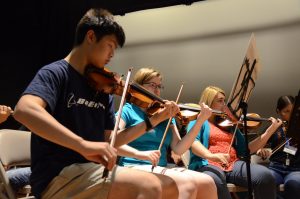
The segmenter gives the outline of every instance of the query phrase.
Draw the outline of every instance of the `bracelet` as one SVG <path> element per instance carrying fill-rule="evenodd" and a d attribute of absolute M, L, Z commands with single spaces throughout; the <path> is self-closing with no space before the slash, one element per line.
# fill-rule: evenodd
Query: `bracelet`
<path fill-rule="evenodd" d="M 148 117 L 146 115 L 145 117 L 145 121 L 144 119 L 146 126 L 146 131 L 150 131 L 149 130 L 153 129 L 153 126 L 150 121 Z"/>

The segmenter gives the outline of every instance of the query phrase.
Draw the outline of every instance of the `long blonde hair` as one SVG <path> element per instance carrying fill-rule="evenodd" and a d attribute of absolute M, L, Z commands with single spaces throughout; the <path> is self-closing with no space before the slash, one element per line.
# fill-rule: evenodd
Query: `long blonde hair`
<path fill-rule="evenodd" d="M 150 80 L 155 77 L 157 77 L 161 79 L 162 79 L 162 76 L 159 71 L 156 70 L 152 68 L 142 68 L 140 69 L 136 72 L 136 73 L 134 77 L 134 82 L 135 82 L 141 85 L 148 82 Z"/>
<path fill-rule="evenodd" d="M 214 86 L 209 86 L 205 88 L 201 95 L 200 99 L 200 103 L 204 102 L 204 103 L 210 107 L 211 107 L 213 101 L 215 97 L 218 93 L 222 93 L 225 97 L 225 91 L 218 87 Z"/>

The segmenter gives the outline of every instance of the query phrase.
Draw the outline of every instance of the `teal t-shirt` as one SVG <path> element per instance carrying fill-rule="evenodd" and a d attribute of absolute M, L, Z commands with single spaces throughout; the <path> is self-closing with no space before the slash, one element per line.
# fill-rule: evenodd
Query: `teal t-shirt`
<path fill-rule="evenodd" d="M 207 149 L 209 146 L 210 130 L 210 126 L 208 121 L 206 120 L 203 124 L 198 134 L 195 139 L 195 141 L 200 141 Z M 245 147 L 245 142 L 244 137 L 239 129 L 238 129 L 235 136 L 235 142 L 233 143 L 233 147 L 236 149 L 238 157 L 239 156 L 244 156 L 246 152 Z M 196 155 L 190 149 L 190 160 L 189 169 L 194 170 L 196 170 L 202 166 L 208 165 L 208 161 Z M 187 129 L 187 132 L 189 132 L 196 122 L 196 120 L 189 122 Z"/>
<path fill-rule="evenodd" d="M 143 151 L 154 150 L 158 150 L 160 144 L 166 127 L 169 120 L 165 120 L 167 121 L 162 122 L 153 129 L 147 132 L 135 140 L 129 143 L 128 145 L 138 150 Z M 123 108 L 121 117 L 126 124 L 126 128 L 136 125 L 144 121 L 144 119 L 146 116 L 144 112 L 139 107 L 129 103 L 126 103 Z M 166 136 L 165 140 L 161 149 L 161 156 L 159 161 L 158 166 L 167 166 L 167 150 L 171 143 L 172 137 L 172 133 L 170 129 L 169 129 Z M 140 165 L 151 164 L 150 161 L 143 160 L 139 160 L 134 158 L 126 157 L 121 157 L 119 161 L 119 165 L 123 166 L 134 165 Z M 176 125 L 174 117 L 171 124 Z"/>

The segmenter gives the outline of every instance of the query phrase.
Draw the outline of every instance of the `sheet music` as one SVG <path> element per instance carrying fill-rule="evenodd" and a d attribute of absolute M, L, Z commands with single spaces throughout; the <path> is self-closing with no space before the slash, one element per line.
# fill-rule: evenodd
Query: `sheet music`
<path fill-rule="evenodd" d="M 258 54 L 256 47 L 256 42 L 255 38 L 254 33 L 252 33 L 244 59 L 237 78 L 235 81 L 234 85 L 228 98 L 227 104 L 229 108 L 238 119 L 241 115 L 241 110 L 239 107 L 240 102 L 248 102 L 250 96 L 255 86 L 255 83 L 257 79 L 261 66 Z"/>

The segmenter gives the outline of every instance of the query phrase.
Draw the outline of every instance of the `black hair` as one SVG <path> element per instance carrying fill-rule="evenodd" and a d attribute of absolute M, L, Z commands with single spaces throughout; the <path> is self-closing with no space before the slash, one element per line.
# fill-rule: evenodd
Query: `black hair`
<path fill-rule="evenodd" d="M 98 42 L 103 36 L 115 34 L 116 38 L 117 38 L 118 44 L 121 48 L 124 45 L 125 41 L 125 34 L 122 27 L 115 21 L 114 20 L 113 15 L 107 10 L 99 8 L 100 9 L 91 8 L 93 9 L 88 10 L 78 23 L 76 29 L 75 37 L 74 46 L 76 46 L 80 45 L 83 41 L 87 32 L 90 30 L 93 30 Z"/>
<path fill-rule="evenodd" d="M 288 95 L 284 95 L 284 96 L 279 97 L 277 101 L 277 105 L 276 109 L 280 111 L 290 104 L 294 104 L 295 98 L 292 96 Z"/>

